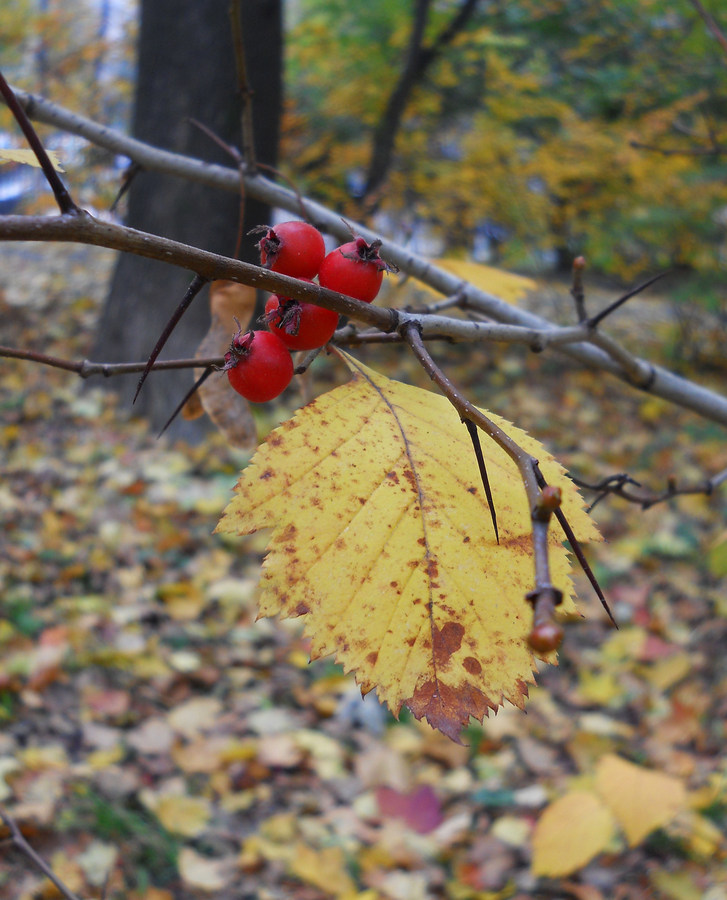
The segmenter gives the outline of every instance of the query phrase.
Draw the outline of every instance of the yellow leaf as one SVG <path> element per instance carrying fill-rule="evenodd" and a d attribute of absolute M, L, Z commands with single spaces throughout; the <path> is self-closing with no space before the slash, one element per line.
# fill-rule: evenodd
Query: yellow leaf
<path fill-rule="evenodd" d="M 572 873 L 584 866 L 595 856 L 604 850 L 612 838 L 615 823 L 610 811 L 595 794 L 589 791 L 579 790 L 570 792 L 550 805 L 540 817 L 534 832 L 532 870 L 535 875 L 557 877 Z"/>
<path fill-rule="evenodd" d="M 597 765 L 595 787 L 622 827 L 631 846 L 635 846 L 653 830 L 667 824 L 687 805 L 687 794 L 683 783 L 678 779 L 660 772 L 651 771 L 627 761 L 613 754 L 608 754 Z"/>
<path fill-rule="evenodd" d="M 210 803 L 203 798 L 169 794 L 160 797 L 155 807 L 154 812 L 161 823 L 169 832 L 187 837 L 195 837 L 203 832 L 210 818 Z"/>
<path fill-rule="evenodd" d="M 300 841 L 296 846 L 289 865 L 290 872 L 302 880 L 337 898 L 355 895 L 356 891 L 355 885 L 347 871 L 344 854 L 340 847 L 327 847 L 317 851 Z"/>
<path fill-rule="evenodd" d="M 535 664 L 526 642 L 533 616 L 525 595 L 533 586 L 531 523 L 525 491 L 513 461 L 487 437 L 481 439 L 500 527 L 500 545 L 496 541 L 469 435 L 446 398 L 436 394 L 392 381 L 345 357 L 354 374 L 350 382 L 308 404 L 294 418 L 273 431 L 247 467 L 216 530 L 244 534 L 266 527 L 274 528 L 261 579 L 260 615 L 305 616 L 313 658 L 334 652 L 347 670 L 354 670 L 364 693 L 374 688 L 397 715 L 403 704 L 454 739 L 471 715 L 479 720 L 506 699 L 522 709 Z M 539 461 L 546 480 L 563 488 L 563 509 L 581 541 L 599 538 L 574 486 L 542 445 L 497 416 L 490 417 Z M 572 612 L 570 562 L 555 527 L 550 534 L 551 579 L 565 593 L 564 612 Z"/>
<path fill-rule="evenodd" d="M 5 149 L 0 151 L 0 164 L 7 162 L 11 162 L 29 165 L 33 167 L 40 168 L 40 164 L 33 150 L 19 150 Z M 55 170 L 60 172 L 64 172 L 57 155 L 54 151 L 45 150 Z"/>
<path fill-rule="evenodd" d="M 507 302 L 513 303 L 525 296 L 537 286 L 532 279 L 511 273 L 504 270 L 466 260 L 444 258 L 436 260 L 436 266 L 460 278 L 465 282 L 496 296 Z"/>
<path fill-rule="evenodd" d="M 671 872 L 663 869 L 657 869 L 649 872 L 649 881 L 658 893 L 671 900 L 704 900 L 705 894 L 703 887 L 698 884 L 694 873 L 686 871 Z"/>

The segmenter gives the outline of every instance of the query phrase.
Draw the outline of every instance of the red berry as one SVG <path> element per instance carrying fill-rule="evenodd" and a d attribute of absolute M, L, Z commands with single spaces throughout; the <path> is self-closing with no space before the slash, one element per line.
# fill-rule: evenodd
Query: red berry
<path fill-rule="evenodd" d="M 338 322 L 338 313 L 313 304 L 288 298 L 281 298 L 277 295 L 272 295 L 267 301 L 265 309 L 265 318 L 272 332 L 291 350 L 313 350 L 328 343 L 336 329 Z"/>
<path fill-rule="evenodd" d="M 396 270 L 381 258 L 378 252 L 381 242 L 376 240 L 369 244 L 360 236 L 355 239 L 337 248 L 327 255 L 321 264 L 318 275 L 319 282 L 322 286 L 365 302 L 372 302 L 378 294 L 385 270 Z"/>
<path fill-rule="evenodd" d="M 314 278 L 325 256 L 325 246 L 323 237 L 315 227 L 301 221 L 289 221 L 273 227 L 261 226 L 253 231 L 265 231 L 264 235 L 256 246 L 260 249 L 261 265 L 273 271 L 296 278 Z"/>
<path fill-rule="evenodd" d="M 244 397 L 253 402 L 266 402 L 278 396 L 288 386 L 293 376 L 293 363 L 288 349 L 276 335 L 266 331 L 250 331 L 244 334 L 238 331 L 225 355 L 225 366 L 231 386 Z"/>

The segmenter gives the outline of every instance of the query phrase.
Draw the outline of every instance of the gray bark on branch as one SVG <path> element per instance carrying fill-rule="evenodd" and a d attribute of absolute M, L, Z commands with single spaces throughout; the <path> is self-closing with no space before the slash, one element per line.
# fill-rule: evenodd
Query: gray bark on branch
<path fill-rule="evenodd" d="M 667 400 L 727 427 L 727 397 L 630 354 L 609 336 L 594 330 L 575 343 L 560 335 L 561 330 L 542 317 L 515 307 L 491 293 L 472 286 L 393 242 L 382 239 L 381 255 L 404 273 L 418 279 L 443 295 L 459 295 L 462 307 L 480 312 L 495 322 L 526 329 L 531 340 L 522 341 L 532 344 L 534 336 L 564 355 L 587 366 L 603 370 L 638 389 Z M 0 239 L 21 240 L 67 240 L 96 244 L 164 260 L 209 277 L 225 277 L 268 290 L 286 289 L 289 296 L 320 303 L 386 331 L 395 327 L 388 311 L 372 308 L 364 312 L 358 304 L 345 310 L 345 298 L 313 286 L 308 287 L 253 266 L 254 273 L 241 270 L 242 263 L 169 241 L 149 235 L 121 236 L 125 229 L 95 220 L 92 228 L 88 216 L 76 232 L 64 217 L 22 223 L 22 217 L 0 217 Z M 34 95 L 16 89 L 16 95 L 30 117 L 82 137 L 92 143 L 128 157 L 148 170 L 167 173 L 236 193 L 240 188 L 239 170 L 206 163 L 152 147 Z M 344 241 L 351 237 L 348 227 L 335 212 L 258 174 L 244 176 L 245 189 L 254 197 L 298 215 L 305 215 L 322 229 Z M 437 317 L 462 330 L 457 336 L 465 340 L 463 325 L 471 326 L 467 339 L 477 340 L 476 323 Z M 423 336 L 448 333 L 429 317 L 421 317 Z M 380 237 L 360 223 L 350 223 L 356 232 L 370 241 Z"/>

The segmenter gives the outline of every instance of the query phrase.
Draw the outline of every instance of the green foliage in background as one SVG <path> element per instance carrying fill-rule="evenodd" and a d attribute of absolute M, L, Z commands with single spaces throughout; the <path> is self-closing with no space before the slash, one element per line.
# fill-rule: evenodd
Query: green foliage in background
<path fill-rule="evenodd" d="M 487 221 L 503 230 L 498 261 L 513 266 L 539 265 L 546 257 L 566 262 L 581 253 L 593 268 L 628 279 L 657 266 L 685 265 L 712 277 L 719 272 L 725 250 L 727 146 L 727 67 L 720 47 L 688 0 L 634 0 L 613 4 L 594 4 L 578 0 L 515 0 L 506 4 L 481 3 L 472 21 L 426 73 L 412 93 L 397 140 L 393 166 L 374 204 L 403 222 L 426 221 L 443 236 L 449 250 L 471 249 L 473 229 Z M 371 0 L 363 7 L 338 0 L 302 0 L 287 36 L 287 103 L 284 158 L 292 174 L 320 198 L 355 213 L 350 180 L 367 168 L 373 131 L 400 73 L 411 30 L 415 4 Z M 461 5 L 448 0 L 432 8 L 425 44 Z"/>

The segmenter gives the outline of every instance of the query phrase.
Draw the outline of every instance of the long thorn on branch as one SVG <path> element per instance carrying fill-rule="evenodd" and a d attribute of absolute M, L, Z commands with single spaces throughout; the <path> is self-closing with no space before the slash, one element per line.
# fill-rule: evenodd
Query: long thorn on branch
<path fill-rule="evenodd" d="M 611 314 L 629 300 L 671 272 L 667 271 L 657 274 L 620 297 L 596 315 L 589 318 L 586 322 L 590 328 L 595 328 L 604 319 Z"/>
<path fill-rule="evenodd" d="M 54 167 L 34 127 L 22 106 L 18 101 L 12 89 L 0 71 L 0 93 L 18 123 L 37 159 L 41 169 L 52 190 L 61 213 L 69 215 L 76 214 L 80 211 Z"/>
<path fill-rule="evenodd" d="M 183 298 L 165 327 L 150 355 L 143 373 L 138 383 L 132 402 L 136 402 L 140 391 L 159 354 L 178 323 L 204 285 L 208 282 L 207 278 L 196 274 Z"/>
<path fill-rule="evenodd" d="M 160 438 L 176 418 L 188 401 L 198 390 L 215 370 L 216 366 L 207 366 L 199 377 L 187 392 L 161 429 L 156 438 Z"/>
<path fill-rule="evenodd" d="M 469 433 L 477 461 L 492 521 L 493 528 L 497 544 L 500 545 L 496 511 L 490 484 L 483 455 L 477 427 L 470 419 L 463 419 L 464 423 Z"/>
<path fill-rule="evenodd" d="M 582 547 L 560 506 L 552 510 L 553 511 L 584 573 L 588 579 L 613 625 L 618 628 L 600 585 L 587 560 Z M 534 467 L 535 476 L 540 487 L 544 492 L 547 487 L 547 483 L 536 461 Z"/>
<path fill-rule="evenodd" d="M 471 422 L 491 437 L 508 455 L 516 465 L 522 478 L 531 512 L 533 550 L 535 573 L 535 590 L 528 595 L 528 600 L 546 593 L 553 599 L 560 595 L 550 582 L 550 573 L 547 535 L 550 514 L 544 516 L 544 494 L 538 482 L 537 461 L 483 413 L 466 399 L 437 366 L 425 346 L 417 325 L 411 322 L 403 322 L 400 332 L 429 376 L 439 387 L 463 420 Z M 557 643 L 545 649 L 557 649 Z M 557 636 L 554 630 L 551 634 L 554 640 Z"/>

